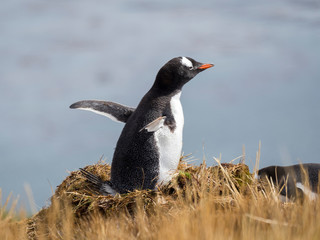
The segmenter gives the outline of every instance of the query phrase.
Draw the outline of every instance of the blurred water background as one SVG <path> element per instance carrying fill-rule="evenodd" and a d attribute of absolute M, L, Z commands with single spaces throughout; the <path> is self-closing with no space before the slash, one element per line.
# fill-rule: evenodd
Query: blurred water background
<path fill-rule="evenodd" d="M 24 0 L 11 0 L 1 2 L 0 14 L 0 184 L 5 198 L 11 191 L 15 196 L 20 195 L 22 204 L 28 205 L 24 185 L 30 184 L 38 209 L 45 205 L 55 188 L 71 171 L 97 162 L 102 155 L 110 164 L 117 139 L 124 125 L 92 113 L 68 109 L 70 103 L 85 99 L 106 99 L 134 107 L 150 87 L 159 68 L 170 59 L 177 56 L 189 56 L 203 62 L 215 63 L 215 67 L 200 74 L 184 87 L 182 98 L 185 116 L 184 143 L 184 154 L 192 153 L 195 165 L 201 163 L 204 156 L 209 166 L 214 164 L 213 156 L 222 157 L 222 161 L 227 162 L 241 155 L 243 144 L 246 149 L 246 162 L 253 171 L 256 153 L 260 140 L 262 145 L 260 167 L 275 164 L 287 165 L 302 162 L 320 162 L 319 150 L 320 146 L 320 4 L 319 0 L 223 1 L 204 0 L 200 1 L 165 0 L 157 1 L 138 0 L 132 1 L 70 0 L 66 1 Z"/>

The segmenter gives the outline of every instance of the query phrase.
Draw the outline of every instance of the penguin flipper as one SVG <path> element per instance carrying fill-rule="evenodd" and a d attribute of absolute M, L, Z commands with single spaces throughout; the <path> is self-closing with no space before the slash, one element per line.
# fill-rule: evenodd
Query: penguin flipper
<path fill-rule="evenodd" d="M 72 109 L 78 109 L 90 111 L 107 117 L 114 121 L 123 122 L 125 123 L 133 112 L 135 111 L 135 108 L 128 107 L 117 103 L 104 101 L 94 100 L 84 100 L 72 104 L 70 107 Z"/>
<path fill-rule="evenodd" d="M 93 188 L 103 195 L 109 195 L 114 196 L 118 193 L 111 187 L 111 183 L 108 181 L 102 181 L 101 178 L 81 168 L 80 167 L 80 171 L 83 176 L 93 185 Z"/>
<path fill-rule="evenodd" d="M 302 190 L 302 192 L 306 195 L 307 195 L 310 200 L 316 200 L 318 198 L 318 194 L 314 192 L 306 186 L 301 183 L 302 182 L 297 182 L 296 185 L 297 188 L 301 190 Z"/>
<path fill-rule="evenodd" d="M 140 130 L 139 132 L 143 131 L 145 129 L 149 132 L 155 132 L 161 128 L 163 127 L 166 117 L 167 116 L 164 116 L 160 117 L 151 122 L 141 129 Z"/>

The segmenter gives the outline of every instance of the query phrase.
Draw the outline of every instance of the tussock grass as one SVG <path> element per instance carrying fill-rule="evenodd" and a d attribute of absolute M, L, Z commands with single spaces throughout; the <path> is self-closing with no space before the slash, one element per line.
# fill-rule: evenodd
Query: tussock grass
<path fill-rule="evenodd" d="M 278 197 L 278 190 L 270 183 L 254 181 L 247 166 L 243 164 L 223 164 L 217 159 L 217 166 L 206 166 L 205 161 L 199 166 L 193 166 L 182 160 L 170 184 L 155 191 L 140 190 L 114 197 L 106 196 L 99 196 L 85 179 L 81 175 L 79 171 L 74 171 L 57 187 L 50 206 L 41 210 L 31 218 L 27 218 L 24 211 L 15 212 L 15 205 L 8 209 L 9 198 L 1 207 L 0 239 L 113 239 L 263 239 L 320 239 L 320 202 L 307 200 L 282 203 Z M 110 166 L 101 162 L 84 168 L 106 180 L 110 178 Z"/>

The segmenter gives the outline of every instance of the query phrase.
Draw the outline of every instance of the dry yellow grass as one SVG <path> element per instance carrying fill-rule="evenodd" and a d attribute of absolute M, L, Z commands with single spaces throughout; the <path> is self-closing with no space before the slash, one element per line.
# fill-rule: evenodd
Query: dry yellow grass
<path fill-rule="evenodd" d="M 306 198 L 302 201 L 283 203 L 278 200 L 276 191 L 271 185 L 254 182 L 246 164 L 219 164 L 215 167 L 207 167 L 204 163 L 198 167 L 189 165 L 182 161 L 177 172 L 171 184 L 156 191 L 136 191 L 125 195 L 114 197 L 105 197 L 96 195 L 78 171 L 72 172 L 57 189 L 48 208 L 42 210 L 31 218 L 27 218 L 24 210 L 16 214 L 14 203 L 11 209 L 7 209 L 7 204 L 1 205 L 0 239 L 80 239 L 167 239 L 291 239 L 320 239 L 320 201 L 310 201 Z M 110 166 L 101 163 L 90 166 L 86 166 L 86 170 L 90 171 L 105 179 L 109 178 Z"/>

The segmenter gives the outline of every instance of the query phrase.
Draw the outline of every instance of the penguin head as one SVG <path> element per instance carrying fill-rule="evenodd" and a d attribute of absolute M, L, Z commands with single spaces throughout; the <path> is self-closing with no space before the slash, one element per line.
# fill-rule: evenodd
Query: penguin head
<path fill-rule="evenodd" d="M 159 88 L 170 91 L 181 90 L 184 84 L 185 84 L 193 78 L 199 73 L 215 65 L 211 64 L 205 64 L 198 62 L 193 59 L 189 57 L 176 57 L 167 62 L 159 71 L 156 78 L 155 85 Z"/>

